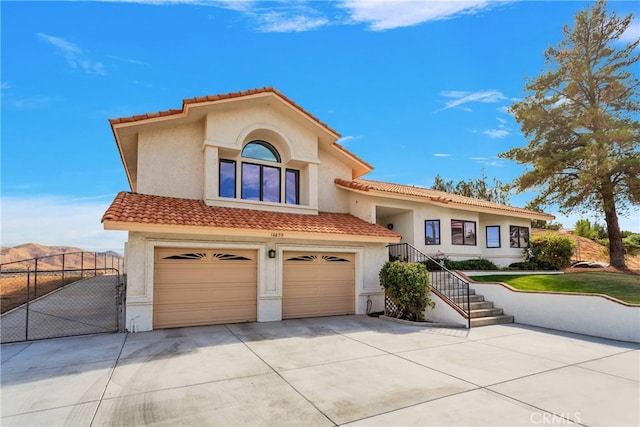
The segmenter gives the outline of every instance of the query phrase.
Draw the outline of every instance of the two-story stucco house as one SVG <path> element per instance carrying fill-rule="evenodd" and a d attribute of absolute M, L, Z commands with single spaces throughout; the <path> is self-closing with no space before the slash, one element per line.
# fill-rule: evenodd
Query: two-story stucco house
<path fill-rule="evenodd" d="M 381 267 L 388 259 L 387 244 L 405 242 L 430 255 L 440 251 L 452 259 L 487 258 L 504 265 L 521 259 L 531 219 L 553 219 L 545 214 L 426 189 L 361 179 L 373 167 L 338 144 L 339 134 L 274 88 L 261 89 L 183 100 L 182 109 L 109 120 L 132 191 L 119 193 L 103 217 L 104 229 L 129 231 L 125 252 L 127 273 L 126 326 L 133 331 L 182 326 L 251 321 L 273 321 L 290 318 L 360 313 L 383 308 L 383 293 L 377 277 Z"/>

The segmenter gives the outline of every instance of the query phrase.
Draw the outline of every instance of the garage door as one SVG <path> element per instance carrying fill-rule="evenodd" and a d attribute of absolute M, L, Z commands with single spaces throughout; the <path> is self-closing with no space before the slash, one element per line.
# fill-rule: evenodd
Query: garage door
<path fill-rule="evenodd" d="M 282 314 L 284 319 L 349 314 L 355 314 L 355 254 L 332 253 L 284 252 L 283 271 L 283 287 Z"/>
<path fill-rule="evenodd" d="M 153 325 L 154 329 L 161 328 L 255 321 L 257 317 L 257 274 L 256 251 L 222 249 L 218 250 L 205 249 L 159 248 L 155 251 L 154 274 L 154 298 Z"/>

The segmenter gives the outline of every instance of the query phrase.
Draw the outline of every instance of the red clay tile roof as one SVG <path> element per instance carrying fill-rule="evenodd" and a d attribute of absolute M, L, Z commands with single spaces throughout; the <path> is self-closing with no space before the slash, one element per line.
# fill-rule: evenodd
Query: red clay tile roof
<path fill-rule="evenodd" d="M 173 226 L 189 226 L 298 232 L 388 238 L 390 242 L 397 241 L 401 236 L 377 224 L 371 224 L 349 214 L 331 213 L 319 213 L 318 215 L 285 213 L 245 209 L 207 206 L 203 201 L 197 200 L 138 194 L 129 192 L 120 192 L 102 217 L 102 222 L 119 222 L 141 224 L 155 224 Z"/>
<path fill-rule="evenodd" d="M 505 212 L 509 212 L 545 220 L 552 220 L 556 217 L 545 213 L 533 211 L 508 205 L 496 203 L 425 188 L 384 182 L 360 179 L 349 181 L 339 179 L 335 179 L 335 183 L 340 187 L 363 192 L 375 191 L 403 196 L 422 198 L 432 201 L 446 204 L 450 203 L 475 207 L 492 209 Z"/>
<path fill-rule="evenodd" d="M 321 121 L 276 89 L 272 87 L 265 87 L 242 91 L 223 94 L 202 96 L 198 97 L 183 99 L 182 107 L 180 110 L 174 109 L 158 112 L 149 113 L 127 117 L 108 119 L 112 126 L 117 124 L 128 123 L 154 118 L 185 113 L 184 112 L 187 105 L 194 104 L 217 101 L 235 98 L 239 98 L 252 95 L 264 93 L 273 93 L 292 106 L 316 123 L 325 128 L 339 137 L 341 136 L 338 132 L 331 128 L 325 123 Z"/>

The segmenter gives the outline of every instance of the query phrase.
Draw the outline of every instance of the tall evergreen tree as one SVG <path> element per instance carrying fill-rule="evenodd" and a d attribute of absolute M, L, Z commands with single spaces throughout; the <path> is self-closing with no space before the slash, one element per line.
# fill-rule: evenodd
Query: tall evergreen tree
<path fill-rule="evenodd" d="M 526 82 L 525 89 L 529 93 L 523 101 L 515 103 L 511 109 L 529 143 L 524 147 L 511 149 L 500 156 L 532 166 L 514 182 L 517 190 L 537 189 L 539 193 L 534 202 L 538 204 L 557 204 L 564 213 L 577 209 L 603 212 L 610 244 L 610 265 L 625 269 L 624 250 L 617 216 L 640 203 L 640 102 L 639 98 L 640 82 L 632 67 L 640 60 L 638 49 L 640 38 L 622 47 L 618 40 L 632 22 L 632 14 L 622 18 L 606 10 L 606 1 L 600 0 L 587 10 L 578 12 L 573 27 L 565 26 L 563 40 L 555 47 L 551 47 L 544 53 L 548 69 L 539 76 Z"/>

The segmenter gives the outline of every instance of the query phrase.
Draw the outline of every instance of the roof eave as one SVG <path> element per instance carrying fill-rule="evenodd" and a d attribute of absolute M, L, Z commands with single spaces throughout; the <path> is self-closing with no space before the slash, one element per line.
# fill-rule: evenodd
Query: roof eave
<path fill-rule="evenodd" d="M 242 228 L 199 226 L 130 222 L 116 221 L 104 219 L 103 224 L 105 230 L 114 230 L 144 232 L 162 233 L 191 234 L 196 235 L 219 236 L 248 237 L 257 238 L 272 238 L 273 230 Z M 328 233 L 324 232 L 320 233 L 280 230 L 284 234 L 283 238 L 325 241 L 336 241 L 370 243 L 397 243 L 401 241 L 401 236 L 393 237 L 350 234 Z"/>
<path fill-rule="evenodd" d="M 555 216 L 549 214 L 532 211 L 514 210 L 495 208 L 484 206 L 479 206 L 457 202 L 454 200 L 438 197 L 411 195 L 391 192 L 368 187 L 361 185 L 359 189 L 335 182 L 337 186 L 344 189 L 352 192 L 390 199 L 411 201 L 421 203 L 425 203 L 441 205 L 445 205 L 463 210 L 471 210 L 479 212 L 530 219 L 531 220 L 538 220 L 551 221 L 555 219 Z"/>

